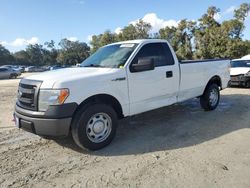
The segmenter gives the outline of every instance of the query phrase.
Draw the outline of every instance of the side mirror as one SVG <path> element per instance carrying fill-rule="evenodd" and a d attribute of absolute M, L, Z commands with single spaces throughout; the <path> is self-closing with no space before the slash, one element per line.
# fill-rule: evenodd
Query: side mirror
<path fill-rule="evenodd" d="M 131 68 L 131 72 L 141 72 L 145 71 L 154 70 L 155 66 L 154 68 L 154 60 L 151 58 L 140 58 L 139 57 L 138 62 L 137 64 L 132 64 Z"/>

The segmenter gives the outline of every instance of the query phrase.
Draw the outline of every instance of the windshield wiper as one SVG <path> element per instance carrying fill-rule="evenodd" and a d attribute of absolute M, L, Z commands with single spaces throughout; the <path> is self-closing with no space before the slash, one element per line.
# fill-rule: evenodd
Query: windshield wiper
<path fill-rule="evenodd" d="M 102 66 L 94 64 L 91 64 L 87 65 L 82 67 L 102 67 Z"/>

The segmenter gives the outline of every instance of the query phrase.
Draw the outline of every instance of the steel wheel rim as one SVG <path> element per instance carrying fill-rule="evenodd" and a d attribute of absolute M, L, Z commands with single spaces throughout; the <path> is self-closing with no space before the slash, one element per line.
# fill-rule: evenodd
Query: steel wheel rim
<path fill-rule="evenodd" d="M 99 143 L 107 139 L 107 138 L 110 134 L 112 129 L 112 121 L 109 115 L 105 113 L 97 113 L 93 115 L 89 120 L 86 127 L 86 133 L 90 141 L 91 141 L 95 143 Z"/>
<path fill-rule="evenodd" d="M 212 89 L 209 96 L 209 101 L 212 106 L 215 106 L 217 104 L 218 100 L 218 91 L 216 89 Z"/>

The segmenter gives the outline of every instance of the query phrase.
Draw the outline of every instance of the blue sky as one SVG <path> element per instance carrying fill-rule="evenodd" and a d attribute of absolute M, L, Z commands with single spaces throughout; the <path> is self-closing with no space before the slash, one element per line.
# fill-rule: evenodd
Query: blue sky
<path fill-rule="evenodd" d="M 87 42 L 91 35 L 101 33 L 108 29 L 119 32 L 119 29 L 140 18 L 144 18 L 144 21 L 152 22 L 154 31 L 166 25 L 176 25 L 178 21 L 184 18 L 192 20 L 196 20 L 204 14 L 209 6 L 213 5 L 221 9 L 221 13 L 215 17 L 220 21 L 232 18 L 234 9 L 242 3 L 248 1 L 234 0 L 187 0 L 189 1 L 179 0 L 172 1 L 168 0 L 128 0 L 116 0 L 41 0 L 0 0 L 0 43 L 10 50 L 15 51 L 22 49 L 28 44 L 40 43 L 41 44 L 52 39 L 58 42 L 63 38 L 67 38 L 71 40 L 78 40 Z M 244 32 L 244 39 L 250 39 L 250 15 L 246 22 L 246 29 Z"/>

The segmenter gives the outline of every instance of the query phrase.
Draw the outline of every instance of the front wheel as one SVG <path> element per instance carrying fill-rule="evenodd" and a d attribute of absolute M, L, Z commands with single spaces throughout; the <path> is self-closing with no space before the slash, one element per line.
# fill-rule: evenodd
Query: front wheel
<path fill-rule="evenodd" d="M 219 88 L 217 84 L 212 84 L 208 86 L 205 90 L 203 94 L 200 98 L 200 102 L 201 106 L 204 110 L 209 111 L 216 109 L 217 105 L 218 106 L 220 99 L 220 93 Z"/>
<path fill-rule="evenodd" d="M 16 79 L 17 78 L 17 74 L 13 73 L 15 74 L 12 74 L 8 77 L 11 79 Z"/>
<path fill-rule="evenodd" d="M 79 147 L 84 148 L 91 150 L 97 150 L 102 148 L 110 144 L 114 137 L 115 136 L 117 124 L 118 124 L 117 115 L 113 108 L 105 104 L 94 104 L 82 107 L 76 114 L 73 120 L 72 125 L 72 136 L 75 142 Z"/>

